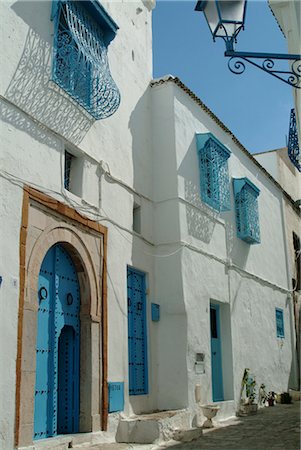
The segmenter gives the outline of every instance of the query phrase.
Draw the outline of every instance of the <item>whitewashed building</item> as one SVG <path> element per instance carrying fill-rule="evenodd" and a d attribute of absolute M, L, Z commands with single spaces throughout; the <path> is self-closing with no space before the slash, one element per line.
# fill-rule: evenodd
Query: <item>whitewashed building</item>
<path fill-rule="evenodd" d="M 246 367 L 270 390 L 284 391 L 296 381 L 292 301 L 285 226 L 281 203 L 289 198 L 280 186 L 247 151 L 227 128 L 179 79 L 170 76 L 152 81 L 151 1 L 111 2 L 61 0 L 57 2 L 5 2 L 0 4 L 3 25 L 1 53 L 6 62 L 1 81 L 1 223 L 0 382 L 0 447 L 5 450 L 22 447 L 34 449 L 45 438 L 50 449 L 61 435 L 63 445 L 115 438 L 120 418 L 160 410 L 181 410 L 182 423 L 194 424 L 197 412 L 195 391 L 201 403 L 215 402 L 221 405 L 220 419 L 234 414 L 240 401 L 241 378 Z M 132 438 L 121 433 L 119 440 Z"/>
<path fill-rule="evenodd" d="M 294 318 L 296 341 L 296 353 L 298 364 L 298 387 L 300 390 L 300 353 L 301 301 L 301 291 L 300 254 L 301 206 L 301 174 L 295 164 L 291 159 L 287 147 L 282 148 L 255 154 L 254 156 L 282 187 L 288 194 L 284 199 L 283 206 L 285 226 L 287 235 L 289 266 L 294 307 Z"/>

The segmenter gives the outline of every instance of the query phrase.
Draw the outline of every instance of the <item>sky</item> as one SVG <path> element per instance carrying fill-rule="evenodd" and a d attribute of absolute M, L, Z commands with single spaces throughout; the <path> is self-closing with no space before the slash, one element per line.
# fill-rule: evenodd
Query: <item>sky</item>
<path fill-rule="evenodd" d="M 225 45 L 221 38 L 214 43 L 203 13 L 194 11 L 196 1 L 186 0 L 157 0 L 156 6 L 153 12 L 153 77 L 157 78 L 170 74 L 177 76 L 209 107 L 251 153 L 255 153 L 275 149 L 285 146 L 288 133 L 290 111 L 293 106 L 292 88 L 274 77 L 248 64 L 244 73 L 240 75 L 232 74 L 227 66 L 228 58 L 224 57 Z M 266 0 L 249 0 L 247 6 L 245 30 L 240 32 L 235 50 L 240 51 L 287 53 L 286 41 L 270 9 Z"/>

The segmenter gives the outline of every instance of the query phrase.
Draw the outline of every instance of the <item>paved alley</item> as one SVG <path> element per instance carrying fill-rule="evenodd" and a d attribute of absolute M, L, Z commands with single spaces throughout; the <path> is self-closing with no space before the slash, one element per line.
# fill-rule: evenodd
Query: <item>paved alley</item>
<path fill-rule="evenodd" d="M 242 418 L 238 418 L 232 419 L 219 425 L 219 427 L 211 430 L 204 430 L 204 434 L 199 440 L 188 443 L 169 442 L 161 445 L 150 445 L 116 444 L 95 445 L 89 448 L 89 450 L 161 450 L 165 449 L 172 450 L 205 450 L 209 449 L 222 450 L 300 450 L 300 402 L 296 402 L 291 405 L 278 405 L 274 407 L 260 409 L 256 415 Z"/>

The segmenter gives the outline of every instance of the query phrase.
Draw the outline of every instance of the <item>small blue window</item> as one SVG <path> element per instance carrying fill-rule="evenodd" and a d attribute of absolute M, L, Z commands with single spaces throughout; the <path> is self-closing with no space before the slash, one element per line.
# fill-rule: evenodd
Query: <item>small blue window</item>
<path fill-rule="evenodd" d="M 258 198 L 260 191 L 251 181 L 246 178 L 240 178 L 238 179 L 233 179 L 233 184 L 235 203 L 235 209 L 237 233 L 237 237 L 250 244 L 260 243 L 260 231 L 258 205 Z"/>
<path fill-rule="evenodd" d="M 111 116 L 117 109 L 120 102 L 120 93 L 110 73 L 107 51 L 107 46 L 115 35 L 118 27 L 96 0 L 83 1 L 61 0 L 53 0 L 52 19 L 54 19 L 54 54 L 52 72 L 52 80 L 65 91 L 95 119 L 101 119 Z"/>
<path fill-rule="evenodd" d="M 114 412 L 123 411 L 124 409 L 124 383 L 122 382 L 110 382 L 108 383 L 109 405 L 109 413 Z"/>
<path fill-rule="evenodd" d="M 201 196 L 202 200 L 217 211 L 223 211 L 230 210 L 230 192 L 228 168 L 228 160 L 231 154 L 229 150 L 223 145 L 210 133 L 196 134 L 197 144 L 197 148 L 199 157 L 200 179 Z"/>
<path fill-rule="evenodd" d="M 70 181 L 71 171 L 72 161 L 74 158 L 74 156 L 70 153 L 67 151 L 65 151 L 65 156 L 64 175 L 64 186 L 66 190 L 70 190 Z"/>
<path fill-rule="evenodd" d="M 283 310 L 279 308 L 276 308 L 276 327 L 277 337 L 282 338 L 284 338 L 284 323 Z"/>

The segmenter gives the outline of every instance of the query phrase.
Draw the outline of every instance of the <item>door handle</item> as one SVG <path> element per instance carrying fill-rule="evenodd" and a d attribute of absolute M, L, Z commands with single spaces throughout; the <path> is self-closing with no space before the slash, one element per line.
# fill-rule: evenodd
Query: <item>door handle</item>
<path fill-rule="evenodd" d="M 216 352 L 213 352 L 213 355 L 216 355 Z"/>

